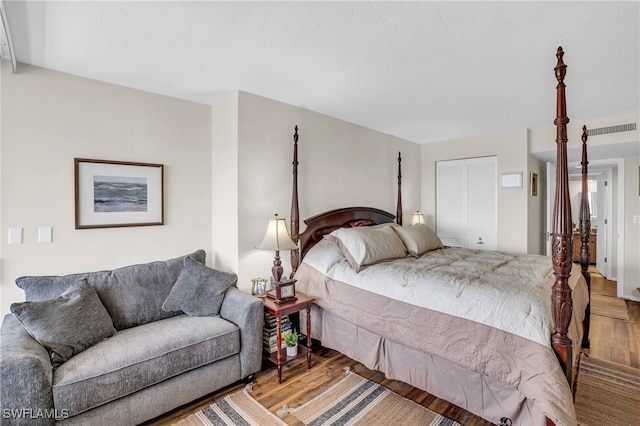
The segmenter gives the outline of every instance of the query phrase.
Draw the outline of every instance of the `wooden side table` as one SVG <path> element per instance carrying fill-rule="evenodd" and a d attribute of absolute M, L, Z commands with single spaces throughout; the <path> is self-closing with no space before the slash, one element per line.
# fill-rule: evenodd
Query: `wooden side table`
<path fill-rule="evenodd" d="M 270 354 L 267 358 L 277 366 L 279 384 L 282 383 L 282 368 L 284 364 L 290 360 L 306 354 L 307 358 L 307 368 L 311 369 L 311 339 L 310 335 L 311 329 L 311 318 L 310 311 L 313 298 L 298 294 L 296 300 L 279 304 L 276 304 L 273 299 L 267 297 L 263 298 L 264 308 L 276 318 L 276 339 L 277 349 L 275 353 Z M 299 343 L 298 355 L 289 358 L 286 353 L 286 348 L 282 350 L 281 319 L 283 316 L 302 311 L 306 308 L 307 320 L 306 334 L 307 338 L 306 345 Z"/>

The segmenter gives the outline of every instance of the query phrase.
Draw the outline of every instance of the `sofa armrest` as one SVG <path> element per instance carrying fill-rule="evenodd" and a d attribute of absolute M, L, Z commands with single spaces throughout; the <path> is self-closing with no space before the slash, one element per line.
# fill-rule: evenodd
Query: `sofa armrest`
<path fill-rule="evenodd" d="M 13 314 L 5 315 L 0 334 L 0 380 L 2 384 L 0 388 L 0 424 L 5 425 L 53 425 L 55 412 L 53 408 L 52 385 L 53 370 L 48 351 L 34 339 L 30 335 Z"/>
<path fill-rule="evenodd" d="M 220 313 L 222 318 L 232 322 L 240 327 L 241 345 L 240 360 L 241 358 L 241 378 L 245 378 L 248 376 L 257 372 L 261 369 L 262 349 L 262 332 L 264 320 L 263 302 L 258 298 L 243 292 L 235 287 L 230 287 L 226 292 Z"/>

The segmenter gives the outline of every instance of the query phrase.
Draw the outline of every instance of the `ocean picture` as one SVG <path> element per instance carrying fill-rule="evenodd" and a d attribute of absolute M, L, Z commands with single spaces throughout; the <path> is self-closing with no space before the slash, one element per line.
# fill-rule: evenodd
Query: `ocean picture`
<path fill-rule="evenodd" d="M 94 176 L 94 212 L 147 212 L 148 208 L 148 189 L 147 178 L 140 177 Z"/>

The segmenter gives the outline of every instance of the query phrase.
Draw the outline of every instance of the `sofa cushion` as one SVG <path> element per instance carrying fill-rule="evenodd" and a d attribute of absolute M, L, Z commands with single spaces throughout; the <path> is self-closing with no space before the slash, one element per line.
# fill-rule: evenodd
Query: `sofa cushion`
<path fill-rule="evenodd" d="M 166 311 L 180 311 L 193 316 L 215 316 L 219 314 L 226 290 L 237 281 L 237 274 L 219 271 L 208 267 L 190 257 L 186 257 L 184 261 L 184 267 L 162 307 Z"/>
<path fill-rule="evenodd" d="M 73 356 L 100 341 L 115 334 L 112 320 L 95 291 L 88 283 L 86 279 L 81 279 L 65 291 L 57 298 L 49 300 L 15 303 L 9 308 L 33 338 L 50 351 L 52 366 L 56 368 Z"/>
<path fill-rule="evenodd" d="M 238 353 L 240 349 L 239 327 L 219 317 L 193 317 L 185 315 L 179 315 L 171 318 L 120 331 L 112 337 L 97 344 L 74 357 L 62 365 L 54 372 L 53 383 L 54 406 L 67 408 L 70 417 L 103 404 L 128 395 L 169 378 Z"/>
<path fill-rule="evenodd" d="M 182 312 L 167 312 L 162 309 L 162 304 L 167 297 L 183 268 L 185 257 L 192 257 L 199 262 L 204 264 L 206 253 L 202 249 L 191 254 L 168 260 L 128 266 L 110 271 L 104 271 L 58 276 L 27 276 L 21 277 L 16 280 L 17 285 L 25 291 L 27 301 L 45 300 L 55 298 L 80 279 L 86 278 L 90 285 L 94 287 L 102 302 L 112 318 L 114 327 L 119 330 L 144 324 L 177 315 Z"/>

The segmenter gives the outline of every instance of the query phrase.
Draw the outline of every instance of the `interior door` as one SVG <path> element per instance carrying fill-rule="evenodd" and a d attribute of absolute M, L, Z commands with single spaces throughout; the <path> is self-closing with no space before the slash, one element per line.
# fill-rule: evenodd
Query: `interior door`
<path fill-rule="evenodd" d="M 611 265 L 613 260 L 609 254 L 611 250 L 610 236 L 609 234 L 611 227 L 611 207 L 612 194 L 610 182 L 612 181 L 612 170 L 610 169 L 603 173 L 599 174 L 597 179 L 596 206 L 596 216 L 592 221 L 592 225 L 597 226 L 596 241 L 596 266 L 599 272 L 607 277 L 611 278 Z"/>
<path fill-rule="evenodd" d="M 436 164 L 437 175 L 436 176 L 437 183 L 436 200 L 436 231 L 443 244 L 450 246 L 465 247 L 466 211 L 466 200 L 463 194 L 465 181 L 464 164 L 464 160 L 452 160 L 450 161 L 438 161 Z"/>
<path fill-rule="evenodd" d="M 497 158 L 493 156 L 467 159 L 438 161 L 436 165 L 437 176 L 436 212 L 437 234 L 445 245 L 487 250 L 497 250 Z"/>
<path fill-rule="evenodd" d="M 497 250 L 497 160 L 495 156 L 466 159 L 466 183 L 467 217 L 466 247 L 484 250 Z"/>

